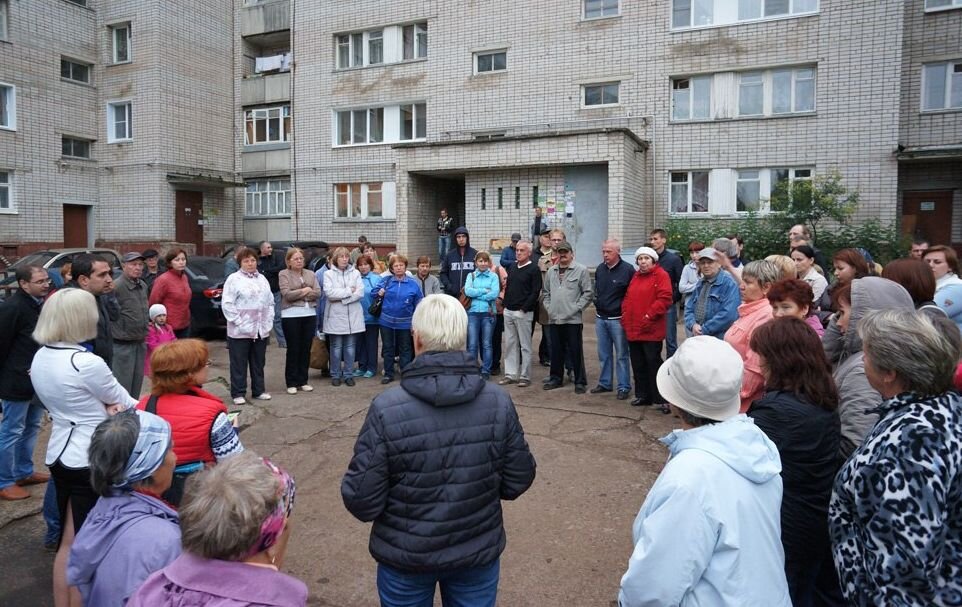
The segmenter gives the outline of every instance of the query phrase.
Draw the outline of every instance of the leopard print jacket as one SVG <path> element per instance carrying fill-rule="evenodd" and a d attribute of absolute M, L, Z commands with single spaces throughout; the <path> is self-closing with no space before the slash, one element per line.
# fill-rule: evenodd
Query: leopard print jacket
<path fill-rule="evenodd" d="M 911 393 L 904 393 L 885 401 L 875 410 L 880 416 L 878 423 L 843 466 L 836 479 L 829 512 L 834 559 L 844 594 L 849 601 L 858 606 L 881 605 L 888 607 L 934 605 L 962 605 L 962 396 L 955 392 L 948 392 L 938 397 L 920 398 Z"/>

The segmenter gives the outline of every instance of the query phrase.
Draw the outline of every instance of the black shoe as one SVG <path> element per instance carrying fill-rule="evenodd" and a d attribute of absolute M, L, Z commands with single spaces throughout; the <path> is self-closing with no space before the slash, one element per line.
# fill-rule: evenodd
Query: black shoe
<path fill-rule="evenodd" d="M 642 406 L 650 406 L 651 403 L 646 403 L 641 397 L 633 399 L 630 403 L 630 405 L 635 407 Z"/>
<path fill-rule="evenodd" d="M 500 366 L 496 366 L 491 369 L 491 371 L 490 375 L 495 376 L 497 376 L 501 374 L 501 370 Z"/>
<path fill-rule="evenodd" d="M 546 367 L 550 367 L 550 361 L 545 359 L 539 361 L 541 366 Z"/>
<path fill-rule="evenodd" d="M 661 413 L 666 414 L 671 414 L 671 410 L 668 404 L 661 404 L 657 406 L 659 406 Z"/>
<path fill-rule="evenodd" d="M 341 385 L 341 379 L 339 378 L 333 378 L 331 382 L 332 386 L 334 386 L 336 387 Z"/>
<path fill-rule="evenodd" d="M 351 377 L 347 377 L 344 381 L 345 385 L 354 387 L 355 383 L 354 379 Z"/>
<path fill-rule="evenodd" d="M 562 387 L 562 383 L 554 381 L 549 381 L 543 385 L 543 389 L 546 390 L 551 390 L 556 389 Z"/>
<path fill-rule="evenodd" d="M 587 390 L 586 386 L 584 385 L 576 385 L 574 390 L 576 394 L 585 394 Z"/>
<path fill-rule="evenodd" d="M 489 381 L 491 376 L 488 374 L 483 373 L 482 372 L 481 377 L 484 381 Z"/>
<path fill-rule="evenodd" d="M 591 395 L 592 394 L 596 394 L 608 392 L 612 392 L 612 388 L 608 388 L 598 385 L 590 390 Z"/>
<path fill-rule="evenodd" d="M 625 400 L 629 398 L 630 392 L 627 390 L 619 390 L 617 394 L 617 399 L 620 400 Z"/>
<path fill-rule="evenodd" d="M 382 385 L 391 383 L 393 380 L 393 378 L 391 377 L 386 376 L 382 378 L 381 383 Z"/>

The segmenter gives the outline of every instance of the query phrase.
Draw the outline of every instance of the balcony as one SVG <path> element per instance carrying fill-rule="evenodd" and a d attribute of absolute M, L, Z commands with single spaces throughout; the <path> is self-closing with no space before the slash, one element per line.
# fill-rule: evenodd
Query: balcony
<path fill-rule="evenodd" d="M 289 0 L 272 0 L 267 2 L 258 3 L 242 7 L 240 14 L 241 22 L 240 27 L 242 37 L 253 36 L 289 30 L 291 18 Z"/>
<path fill-rule="evenodd" d="M 278 102 L 285 102 L 290 100 L 290 72 L 277 72 L 279 73 L 255 74 L 247 77 L 241 81 L 241 103 L 245 106 L 260 105 Z"/>

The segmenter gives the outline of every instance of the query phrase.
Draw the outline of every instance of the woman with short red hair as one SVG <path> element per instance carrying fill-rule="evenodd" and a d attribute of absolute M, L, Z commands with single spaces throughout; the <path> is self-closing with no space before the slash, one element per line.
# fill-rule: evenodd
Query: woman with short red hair
<path fill-rule="evenodd" d="M 177 464 L 173 485 L 162 497 L 174 505 L 179 504 L 183 492 L 184 482 L 189 475 L 244 450 L 227 413 L 227 408 L 219 398 L 205 391 L 201 387 L 208 379 L 208 347 L 204 341 L 196 339 L 184 339 L 161 345 L 151 356 L 151 394 L 143 396 L 136 407 L 155 414 L 170 422 Z"/>
<path fill-rule="evenodd" d="M 814 294 L 810 285 L 805 281 L 798 279 L 785 279 L 775 283 L 768 291 L 767 298 L 772 307 L 774 317 L 778 318 L 787 316 L 797 318 L 806 322 L 816 333 L 820 338 L 824 333 L 824 328 L 819 318 L 813 312 Z"/>

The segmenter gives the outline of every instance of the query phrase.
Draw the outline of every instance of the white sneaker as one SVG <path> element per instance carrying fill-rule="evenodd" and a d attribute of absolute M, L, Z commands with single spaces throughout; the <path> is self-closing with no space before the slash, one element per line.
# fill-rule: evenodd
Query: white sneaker
<path fill-rule="evenodd" d="M 300 390 L 304 392 L 309 392 L 313 391 L 313 387 L 310 385 L 306 385 L 306 384 L 302 386 L 301 385 Z"/>
<path fill-rule="evenodd" d="M 272 398 L 270 394 L 266 392 L 254 397 L 256 401 L 257 400 L 271 400 Z"/>
<path fill-rule="evenodd" d="M 245 397 L 240 396 L 242 397 L 237 397 L 233 399 L 233 404 L 236 405 L 243 405 L 247 402 L 245 398 Z"/>
<path fill-rule="evenodd" d="M 292 395 L 297 393 L 297 388 L 295 387 L 289 387 L 286 389 L 287 393 Z"/>

